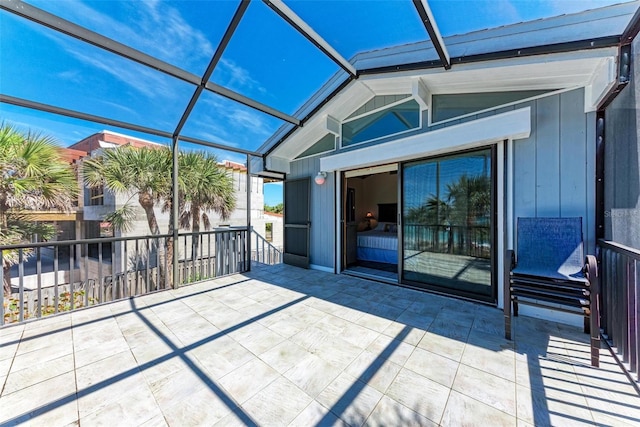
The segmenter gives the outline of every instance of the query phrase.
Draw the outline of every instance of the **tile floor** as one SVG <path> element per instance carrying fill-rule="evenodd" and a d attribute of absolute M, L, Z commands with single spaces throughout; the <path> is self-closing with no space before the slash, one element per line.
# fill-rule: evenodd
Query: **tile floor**
<path fill-rule="evenodd" d="M 500 426 L 640 425 L 640 398 L 604 349 L 601 369 L 590 368 L 587 336 L 576 328 L 522 317 L 516 319 L 514 342 L 503 340 L 503 314 L 494 308 L 360 279 L 282 266 L 255 266 L 251 273 L 227 277 L 0 330 L 0 426 L 22 424 L 43 426 L 92 425 L 144 426 L 247 425 L 273 426 L 366 425 L 376 426 L 433 425 L 454 426 L 467 425 Z"/>

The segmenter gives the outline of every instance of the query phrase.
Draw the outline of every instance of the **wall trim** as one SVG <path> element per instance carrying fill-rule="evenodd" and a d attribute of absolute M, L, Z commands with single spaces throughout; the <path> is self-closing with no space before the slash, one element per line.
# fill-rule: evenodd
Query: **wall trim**
<path fill-rule="evenodd" d="M 437 130 L 405 137 L 388 142 L 348 151 L 325 157 L 320 159 L 320 169 L 327 172 L 332 171 L 352 169 L 397 162 L 449 152 L 485 146 L 502 140 L 527 138 L 531 132 L 531 108 L 527 107 L 512 111 L 483 118 Z"/>
<path fill-rule="evenodd" d="M 315 270 L 331 273 L 335 273 L 333 268 L 319 265 L 311 264 L 309 266 L 310 269 Z"/>

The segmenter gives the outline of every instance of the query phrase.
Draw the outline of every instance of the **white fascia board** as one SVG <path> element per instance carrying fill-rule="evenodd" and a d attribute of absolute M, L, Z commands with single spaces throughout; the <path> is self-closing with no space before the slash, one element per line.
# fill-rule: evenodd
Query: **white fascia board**
<path fill-rule="evenodd" d="M 340 121 L 329 115 L 327 115 L 326 118 L 326 127 L 327 131 L 335 135 L 336 136 L 340 136 L 341 125 Z"/>
<path fill-rule="evenodd" d="M 419 103 L 422 110 L 430 109 L 430 102 L 431 96 L 430 92 L 426 86 L 421 80 L 420 78 L 417 78 L 412 81 L 412 94 L 414 99 Z"/>
<path fill-rule="evenodd" d="M 484 146 L 496 142 L 509 139 L 514 140 L 526 138 L 531 134 L 531 111 L 530 107 L 512 111 L 429 132 L 414 135 L 385 143 L 378 144 L 325 157 L 320 159 L 320 169 L 327 172 L 373 166 L 387 163 L 398 162 L 459 150 Z"/>
<path fill-rule="evenodd" d="M 266 158 L 266 166 L 269 171 L 285 173 L 285 174 L 290 173 L 290 160 L 288 159 L 275 156 L 271 155 Z"/>
<path fill-rule="evenodd" d="M 375 95 L 369 88 L 358 81 L 354 81 L 347 88 L 328 103 L 312 118 L 301 127 L 297 129 L 290 137 L 276 148 L 268 157 L 272 155 L 283 158 L 293 159 L 310 147 L 327 133 L 327 116 L 330 112 L 332 118 L 339 121 L 345 118 Z"/>
<path fill-rule="evenodd" d="M 615 85 L 617 76 L 616 67 L 616 61 L 612 58 L 605 58 L 596 68 L 590 82 L 585 88 L 584 111 L 586 113 L 596 111 L 599 104 L 611 88 Z"/>

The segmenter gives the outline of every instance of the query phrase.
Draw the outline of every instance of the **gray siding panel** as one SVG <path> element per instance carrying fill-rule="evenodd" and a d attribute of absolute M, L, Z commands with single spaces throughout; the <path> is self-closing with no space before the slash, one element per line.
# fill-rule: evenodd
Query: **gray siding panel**
<path fill-rule="evenodd" d="M 560 103 L 559 97 L 554 96 L 540 99 L 535 103 L 537 118 L 536 137 L 535 141 L 536 147 L 536 215 L 541 216 L 556 217 L 560 215 L 560 139 Z"/>
<path fill-rule="evenodd" d="M 291 171 L 287 176 L 288 180 L 308 176 L 312 178 L 311 187 L 311 217 L 310 240 L 310 263 L 316 265 L 334 269 L 335 229 L 335 173 L 327 173 L 326 181 L 321 187 L 312 180 L 320 170 L 320 156 L 316 156 L 291 162 Z"/>
<path fill-rule="evenodd" d="M 519 104 L 517 108 L 531 107 L 531 122 L 532 130 L 529 138 L 515 141 L 514 146 L 514 183 L 513 188 L 514 192 L 513 196 L 514 204 L 514 222 L 517 217 L 536 216 L 536 192 L 537 188 L 536 179 L 536 164 L 537 160 L 536 151 L 536 139 L 537 135 L 536 128 L 536 107 L 534 101 L 529 103 Z"/>
<path fill-rule="evenodd" d="M 595 142 L 594 138 L 595 114 L 584 114 L 584 91 L 579 89 L 517 105 L 515 109 L 531 105 L 532 111 L 532 132 L 528 139 L 514 141 L 514 221 L 517 217 L 534 216 L 579 216 L 583 218 L 583 229 L 586 253 L 594 253 L 595 243 Z"/>

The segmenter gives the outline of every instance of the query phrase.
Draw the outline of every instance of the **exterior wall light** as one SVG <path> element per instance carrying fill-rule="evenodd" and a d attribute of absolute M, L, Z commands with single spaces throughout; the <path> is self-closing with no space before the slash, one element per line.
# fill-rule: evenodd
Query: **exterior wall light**
<path fill-rule="evenodd" d="M 317 185 L 322 185 L 325 183 L 327 174 L 325 173 L 327 172 L 319 171 L 314 180 Z"/>

